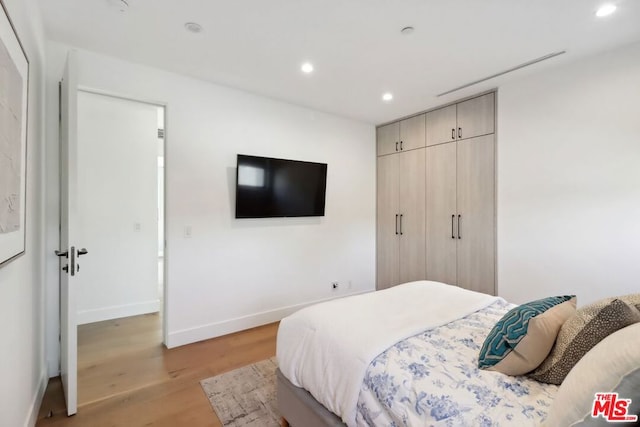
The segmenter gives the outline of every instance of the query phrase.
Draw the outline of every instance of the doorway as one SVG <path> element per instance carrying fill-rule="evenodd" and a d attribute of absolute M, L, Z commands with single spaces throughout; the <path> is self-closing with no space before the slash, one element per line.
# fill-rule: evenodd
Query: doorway
<path fill-rule="evenodd" d="M 164 264 L 164 106 L 85 91 L 78 91 L 77 207 L 79 215 L 78 240 L 83 242 L 90 255 L 81 259 L 82 281 L 77 288 L 78 358 L 78 407 L 140 387 L 140 382 L 154 381 L 156 373 L 153 362 L 163 346 Z"/>

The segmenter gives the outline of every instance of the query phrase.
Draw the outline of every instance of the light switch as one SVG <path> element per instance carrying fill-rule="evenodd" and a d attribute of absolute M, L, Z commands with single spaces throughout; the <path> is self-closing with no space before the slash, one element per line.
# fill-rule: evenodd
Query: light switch
<path fill-rule="evenodd" d="M 184 237 L 187 238 L 191 238 L 192 234 L 192 228 L 190 225 L 186 225 L 184 229 Z"/>

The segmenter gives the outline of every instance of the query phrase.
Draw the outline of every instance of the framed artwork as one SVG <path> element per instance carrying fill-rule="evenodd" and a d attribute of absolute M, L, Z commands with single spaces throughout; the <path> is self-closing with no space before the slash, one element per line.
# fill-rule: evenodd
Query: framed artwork
<path fill-rule="evenodd" d="M 10 19 L 4 3 L 0 0 L 2 8 L 0 15 L 0 267 L 25 253 L 26 221 L 26 161 L 29 61 Z"/>

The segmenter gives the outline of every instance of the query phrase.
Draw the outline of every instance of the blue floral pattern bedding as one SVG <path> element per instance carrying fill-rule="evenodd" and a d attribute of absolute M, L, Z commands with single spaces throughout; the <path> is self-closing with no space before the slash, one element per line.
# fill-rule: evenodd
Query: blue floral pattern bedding
<path fill-rule="evenodd" d="M 479 352 L 485 338 L 495 324 L 513 305 L 499 299 L 486 308 L 443 326 L 429 330 L 399 342 L 374 359 L 367 370 L 359 396 L 356 421 L 358 426 L 394 427 L 411 426 L 539 426 L 546 417 L 558 388 L 553 385 L 543 384 L 525 377 L 512 377 L 496 372 L 479 370 L 477 366 Z"/>

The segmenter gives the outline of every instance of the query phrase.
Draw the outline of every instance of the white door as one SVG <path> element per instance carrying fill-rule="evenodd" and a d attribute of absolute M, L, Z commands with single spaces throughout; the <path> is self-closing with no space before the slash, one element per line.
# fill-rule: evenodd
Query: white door
<path fill-rule="evenodd" d="M 76 241 L 73 224 L 77 222 L 77 202 L 76 198 L 77 182 L 76 170 L 77 140 L 77 72 L 75 52 L 71 51 L 68 56 L 61 84 L 60 108 L 61 112 L 60 133 L 60 216 L 61 223 L 60 232 L 60 250 L 55 252 L 60 258 L 60 316 L 61 374 L 68 415 L 74 415 L 77 411 L 77 333 L 76 310 L 76 279 L 78 272 L 77 258 L 78 248 L 81 243 Z"/>

